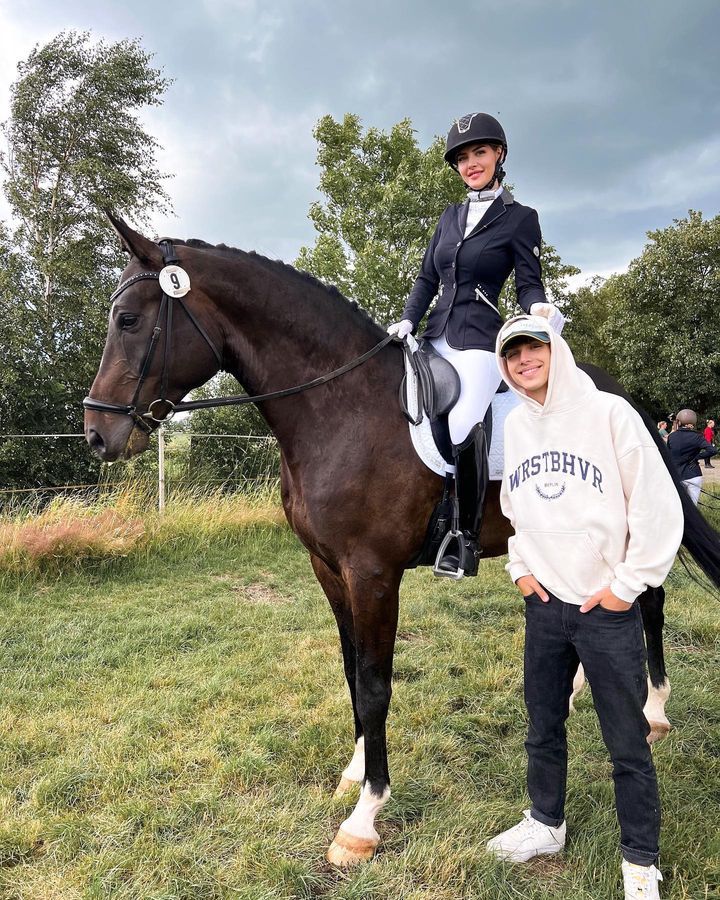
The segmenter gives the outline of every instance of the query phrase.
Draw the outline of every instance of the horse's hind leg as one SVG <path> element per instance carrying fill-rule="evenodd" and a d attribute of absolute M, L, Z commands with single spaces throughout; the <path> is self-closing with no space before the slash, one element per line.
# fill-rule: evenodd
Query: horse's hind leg
<path fill-rule="evenodd" d="M 648 588 L 638 599 L 642 615 L 648 655 L 648 697 L 644 708 L 644 712 L 651 729 L 648 740 L 651 744 L 665 737 L 670 730 L 671 726 L 665 712 L 665 705 L 670 695 L 670 683 L 666 673 L 662 639 L 664 620 L 663 608 L 665 597 L 664 587 L 657 588 Z"/>
<path fill-rule="evenodd" d="M 342 797 L 358 783 L 363 781 L 365 774 L 364 739 L 362 733 L 362 727 L 357 712 L 356 687 L 356 653 L 354 643 L 354 630 L 351 605 L 344 582 L 318 557 L 311 555 L 311 562 L 316 575 L 330 603 L 338 628 L 343 658 L 344 671 L 351 697 L 354 722 L 355 748 L 351 761 L 344 770 L 335 792 L 335 797 Z"/>
<path fill-rule="evenodd" d="M 583 665 L 579 664 L 572 682 L 572 691 L 569 703 L 570 713 L 575 712 L 575 701 L 586 685 L 586 680 Z"/>
<path fill-rule="evenodd" d="M 665 714 L 665 704 L 670 695 L 670 685 L 665 668 L 662 638 L 664 619 L 663 609 L 665 594 L 663 587 L 649 588 L 637 599 L 642 613 L 648 656 L 648 696 L 644 708 L 644 713 L 651 729 L 647 742 L 651 744 L 665 737 L 670 730 L 671 726 Z M 579 666 L 573 684 L 573 691 L 570 702 L 571 711 L 574 709 L 574 702 L 585 683 L 583 667 Z"/>
<path fill-rule="evenodd" d="M 386 722 L 391 696 L 392 665 L 398 613 L 398 590 L 401 573 L 383 572 L 382 565 L 364 567 L 364 574 L 359 565 L 345 574 L 352 605 L 356 654 L 356 708 L 364 738 L 365 764 L 365 777 L 360 797 L 352 813 L 341 825 L 327 855 L 329 862 L 339 866 L 351 866 L 371 858 L 379 842 L 379 836 L 374 826 L 375 817 L 390 797 L 389 776 L 386 742 Z"/>

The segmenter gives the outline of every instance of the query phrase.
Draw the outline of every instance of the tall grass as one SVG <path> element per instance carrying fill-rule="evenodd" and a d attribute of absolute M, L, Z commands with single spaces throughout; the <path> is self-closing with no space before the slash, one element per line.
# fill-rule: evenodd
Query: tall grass
<path fill-rule="evenodd" d="M 108 491 L 99 499 L 91 500 L 78 496 L 55 498 L 40 512 L 30 504 L 18 506 L 0 518 L 0 575 L 61 574 L 93 562 L 108 563 L 131 555 L 148 554 L 190 541 L 199 549 L 212 542 L 237 539 L 239 531 L 251 525 L 275 526 L 285 521 L 278 504 L 275 484 L 240 494 L 231 494 L 209 489 L 182 490 L 170 494 L 163 513 L 156 510 L 154 489 L 145 480 L 137 480 Z"/>

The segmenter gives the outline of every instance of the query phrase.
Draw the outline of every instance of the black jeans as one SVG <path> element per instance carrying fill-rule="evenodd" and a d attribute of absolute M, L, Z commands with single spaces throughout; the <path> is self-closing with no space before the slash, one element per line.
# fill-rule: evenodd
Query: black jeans
<path fill-rule="evenodd" d="M 525 599 L 526 632 L 524 674 L 529 726 L 526 748 L 528 756 L 528 788 L 532 804 L 532 817 L 555 828 L 564 820 L 567 766 L 566 724 L 573 678 L 581 661 L 590 685 L 604 741 L 612 761 L 617 814 L 620 825 L 622 854 L 631 864 L 648 865 L 657 862 L 660 822 L 660 807 L 656 775 L 647 738 L 649 727 L 642 710 L 647 697 L 646 658 L 640 609 L 636 603 L 625 612 L 613 612 L 598 606 L 583 614 L 577 605 L 566 603 L 551 595 L 550 603 L 545 603 L 534 593 Z"/>

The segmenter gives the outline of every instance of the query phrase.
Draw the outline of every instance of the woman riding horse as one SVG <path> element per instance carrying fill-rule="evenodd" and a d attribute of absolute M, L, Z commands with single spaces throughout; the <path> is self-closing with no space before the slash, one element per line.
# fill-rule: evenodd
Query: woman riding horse
<path fill-rule="evenodd" d="M 459 173 L 469 192 L 466 202 L 449 206 L 442 214 L 423 259 L 421 269 L 399 321 L 387 329 L 402 338 L 415 331 L 436 295 L 437 300 L 423 335 L 440 355 L 449 360 L 459 373 L 461 388 L 459 399 L 449 415 L 449 428 L 456 468 L 456 486 L 464 544 L 458 557 L 453 546 L 438 564 L 442 570 L 476 575 L 479 552 L 478 539 L 487 479 L 487 453 L 483 419 L 501 380 L 494 357 L 495 340 L 503 321 L 497 303 L 505 281 L 514 268 L 518 302 L 526 312 L 547 317 L 559 333 L 565 319 L 546 298 L 541 279 L 541 233 L 536 210 L 518 203 L 502 185 L 508 148 L 504 129 L 494 117 L 481 112 L 458 118 L 447 135 L 445 161 Z"/>

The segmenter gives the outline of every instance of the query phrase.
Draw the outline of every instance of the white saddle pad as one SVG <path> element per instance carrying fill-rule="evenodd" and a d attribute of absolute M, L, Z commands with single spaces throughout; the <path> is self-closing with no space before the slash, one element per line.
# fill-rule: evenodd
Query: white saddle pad
<path fill-rule="evenodd" d="M 501 480 L 503 475 L 504 441 L 504 430 L 505 418 L 510 411 L 521 402 L 520 398 L 510 390 L 494 395 L 492 403 L 492 437 L 489 452 L 489 480 Z"/>
<path fill-rule="evenodd" d="M 521 401 L 511 391 L 494 395 L 492 403 L 493 424 L 492 429 L 492 441 L 489 451 L 489 476 L 492 481 L 502 479 L 504 446 L 503 439 L 505 418 L 510 410 Z M 455 466 L 447 463 L 438 449 L 433 437 L 429 419 L 424 414 L 422 420 L 418 425 L 409 424 L 411 439 L 416 452 L 423 463 L 436 474 L 443 476 L 447 473 L 455 474 Z M 415 418 L 418 414 L 418 406 L 416 377 L 406 356 L 405 365 L 407 381 L 407 405 L 409 414 Z M 417 352 L 417 341 L 409 334 L 406 339 L 412 352 Z"/>

